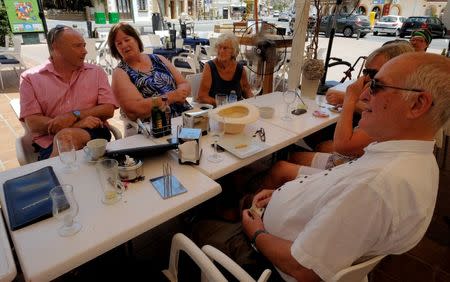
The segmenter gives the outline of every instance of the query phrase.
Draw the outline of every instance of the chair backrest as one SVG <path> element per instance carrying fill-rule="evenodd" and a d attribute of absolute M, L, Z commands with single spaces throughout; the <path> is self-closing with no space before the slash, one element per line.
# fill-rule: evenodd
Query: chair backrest
<path fill-rule="evenodd" d="M 168 37 L 170 35 L 168 30 L 158 30 L 154 31 L 155 33 L 156 36 L 157 34 L 160 38 L 163 37 Z"/>
<path fill-rule="evenodd" d="M 96 45 L 97 41 L 95 38 L 87 38 L 85 39 L 86 45 L 85 47 L 88 53 L 86 54 L 85 59 L 86 62 L 95 64 L 97 63 L 97 59 L 98 53 Z"/>
<path fill-rule="evenodd" d="M 21 124 L 24 130 L 24 134 L 16 138 L 15 144 L 16 150 L 16 157 L 20 165 L 24 165 L 30 163 L 38 161 L 38 154 L 34 150 L 32 143 L 32 137 L 25 123 L 21 121 Z M 9 104 L 15 113 L 18 120 L 20 116 L 20 100 L 17 98 L 10 100 Z"/>
<path fill-rule="evenodd" d="M 183 46 L 184 40 L 181 38 L 177 38 L 176 41 L 176 48 L 183 48 Z"/>
<path fill-rule="evenodd" d="M 333 282 L 356 282 L 367 281 L 367 274 L 387 255 L 380 255 L 359 264 L 353 265 L 338 272 L 330 281 Z"/>
<path fill-rule="evenodd" d="M 202 75 L 202 73 L 197 73 L 199 74 L 194 74 L 186 75 L 186 80 L 190 83 L 191 89 L 191 95 L 193 99 L 194 103 L 197 99 L 198 95 L 198 93 L 200 86 Z"/>
<path fill-rule="evenodd" d="M 147 35 L 150 40 L 150 47 L 156 47 L 158 48 L 163 47 L 161 40 L 161 37 L 157 34 L 149 34 Z"/>

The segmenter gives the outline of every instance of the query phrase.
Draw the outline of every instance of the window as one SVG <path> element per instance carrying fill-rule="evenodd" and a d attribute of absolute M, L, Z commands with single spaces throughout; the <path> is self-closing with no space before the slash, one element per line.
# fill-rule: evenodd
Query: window
<path fill-rule="evenodd" d="M 147 9 L 147 0 L 139 0 L 137 1 L 138 3 L 138 10 L 141 11 L 146 11 Z"/>

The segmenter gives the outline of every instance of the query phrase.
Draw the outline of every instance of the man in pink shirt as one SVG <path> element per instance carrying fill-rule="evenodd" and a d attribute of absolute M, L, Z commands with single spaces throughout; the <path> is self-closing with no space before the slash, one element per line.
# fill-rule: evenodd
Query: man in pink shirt
<path fill-rule="evenodd" d="M 20 119 L 25 122 L 32 134 L 35 147 L 39 153 L 39 160 L 58 155 L 58 149 L 53 145 L 55 138 L 71 138 L 76 149 L 81 149 L 90 139 L 101 138 L 110 140 L 111 134 L 108 129 L 106 121 L 113 116 L 114 110 L 118 105 L 114 97 L 105 72 L 98 66 L 84 63 L 84 59 L 87 53 L 84 40 L 81 35 L 70 27 L 59 25 L 49 31 L 47 41 L 50 57 L 44 64 L 28 70 L 21 75 L 20 88 L 20 98 L 21 108 Z"/>

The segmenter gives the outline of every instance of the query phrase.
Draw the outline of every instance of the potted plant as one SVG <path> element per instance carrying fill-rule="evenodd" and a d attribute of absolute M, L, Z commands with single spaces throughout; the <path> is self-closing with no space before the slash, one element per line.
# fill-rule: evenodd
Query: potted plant
<path fill-rule="evenodd" d="M 321 14 L 321 9 L 320 0 L 314 0 L 313 2 L 317 12 L 317 18 L 313 27 L 312 32 L 312 37 L 310 43 L 307 47 L 307 55 L 302 67 L 302 72 L 301 87 L 302 95 L 313 99 L 315 98 L 320 81 L 324 73 L 324 64 L 323 60 L 317 58 L 318 56 L 318 41 L 320 24 L 322 15 Z"/>

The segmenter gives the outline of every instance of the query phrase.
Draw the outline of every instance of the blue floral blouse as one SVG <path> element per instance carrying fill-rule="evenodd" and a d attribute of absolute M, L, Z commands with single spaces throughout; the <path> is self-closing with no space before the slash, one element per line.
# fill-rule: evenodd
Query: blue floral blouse
<path fill-rule="evenodd" d="M 176 88 L 176 82 L 171 72 L 160 59 L 157 55 L 149 54 L 150 59 L 153 67 L 151 71 L 147 73 L 140 72 L 135 70 L 126 63 L 127 62 L 121 61 L 118 65 L 118 67 L 124 70 L 129 76 L 131 81 L 137 88 L 144 98 L 156 97 L 175 90 Z M 174 103 L 170 105 L 172 117 L 180 116 L 183 112 L 192 108 L 188 101 L 183 103 Z"/>

